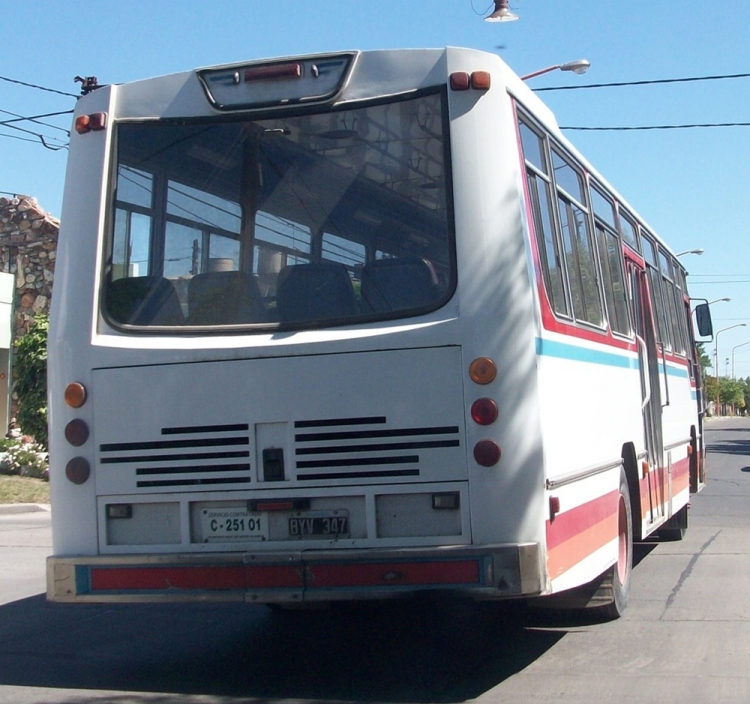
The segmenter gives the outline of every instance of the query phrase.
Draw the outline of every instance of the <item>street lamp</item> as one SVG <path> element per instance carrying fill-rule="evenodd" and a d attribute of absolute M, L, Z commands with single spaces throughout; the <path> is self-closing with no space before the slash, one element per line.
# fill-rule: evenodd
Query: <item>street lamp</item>
<path fill-rule="evenodd" d="M 725 298 L 715 299 L 711 301 L 706 301 L 705 299 L 695 298 L 690 298 L 691 301 L 694 300 L 704 301 L 706 305 L 710 306 L 711 305 L 718 302 L 728 302 L 732 300 L 728 297 L 723 297 Z M 691 313 L 695 311 L 695 308 L 691 309 Z"/>
<path fill-rule="evenodd" d="M 583 59 L 579 59 L 563 64 L 553 65 L 525 75 L 520 78 L 524 81 L 549 72 L 557 70 L 566 71 L 570 71 L 579 75 L 584 73 L 590 68 L 590 61 Z"/>
<path fill-rule="evenodd" d="M 696 249 L 688 250 L 676 254 L 675 256 L 678 257 L 688 254 L 702 255 L 703 254 L 705 250 L 701 248 Z"/>
<path fill-rule="evenodd" d="M 489 16 L 485 18 L 485 21 L 490 22 L 506 22 L 518 20 L 519 16 L 510 11 L 508 4 L 508 0 L 494 0 L 495 7 L 494 11 Z"/>
<path fill-rule="evenodd" d="M 719 330 L 714 335 L 714 339 L 716 344 L 714 352 L 714 362 L 716 381 L 716 413 L 719 414 L 719 401 L 720 403 L 719 385 L 718 350 L 718 337 L 721 332 L 738 327 L 746 327 L 748 323 L 739 323 Z"/>
<path fill-rule="evenodd" d="M 743 343 L 732 348 L 731 358 L 732 360 L 732 367 L 731 365 L 732 373 L 732 379 L 735 379 L 735 369 L 734 356 L 734 352 L 737 348 L 750 344 L 750 341 Z"/>

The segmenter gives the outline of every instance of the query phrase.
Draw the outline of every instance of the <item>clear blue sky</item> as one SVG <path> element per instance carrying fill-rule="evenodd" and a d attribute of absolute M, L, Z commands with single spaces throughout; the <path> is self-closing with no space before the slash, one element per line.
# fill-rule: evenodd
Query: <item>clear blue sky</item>
<path fill-rule="evenodd" d="M 630 3 L 619 0 L 510 0 L 521 20 L 511 23 L 482 22 L 493 3 L 489 0 L 325 0 L 314 2 L 270 0 L 100 0 L 26 0 L 21 10 L 8 19 L 0 49 L 0 76 L 77 95 L 76 75 L 96 75 L 101 83 L 118 83 L 210 65 L 265 57 L 347 49 L 465 46 L 499 53 L 519 74 L 578 58 L 587 58 L 593 66 L 584 77 L 556 72 L 533 79 L 534 87 L 750 73 L 750 2 L 686 3 L 682 0 Z M 749 327 L 727 330 L 719 335 L 719 372 L 724 375 L 734 347 L 750 340 L 750 250 L 747 219 L 750 178 L 750 127 L 624 132 L 566 132 L 567 136 L 675 251 L 704 247 L 704 256 L 686 255 L 692 295 L 712 300 L 729 296 L 733 300 L 712 306 L 715 331 L 745 321 Z M 540 93 L 564 126 L 631 126 L 750 121 L 750 77 L 729 80 Z M 0 191 L 32 195 L 52 215 L 60 214 L 67 150 L 49 151 L 33 136 L 0 125 Z M 13 118 L 7 112 L 28 116 L 72 109 L 75 99 L 0 81 L 0 121 Z M 750 344 L 735 350 L 736 375 L 750 377 Z M 66 141 L 62 131 L 25 122 L 13 124 Z M 46 120 L 51 124 L 68 129 L 69 115 Z M 706 346 L 713 359 L 714 343 Z"/>

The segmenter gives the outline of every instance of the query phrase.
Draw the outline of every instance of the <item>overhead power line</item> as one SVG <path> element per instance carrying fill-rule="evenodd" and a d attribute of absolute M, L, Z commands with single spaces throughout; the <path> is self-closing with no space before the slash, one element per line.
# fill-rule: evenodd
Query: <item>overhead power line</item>
<path fill-rule="evenodd" d="M 613 126 L 609 127 L 603 126 L 561 126 L 560 130 L 595 131 L 635 131 L 658 130 L 673 130 L 697 128 L 713 128 L 736 127 L 750 127 L 750 122 L 728 122 L 726 123 L 693 123 L 687 124 L 665 125 L 635 126 Z"/>
<path fill-rule="evenodd" d="M 69 97 L 77 98 L 80 96 L 73 94 L 41 86 L 10 78 L 4 76 L 0 76 L 0 80 L 15 84 L 21 85 L 27 87 L 40 90 L 47 92 Z"/>
<path fill-rule="evenodd" d="M 14 119 L 0 121 L 0 126 L 9 125 L 12 123 L 24 121 L 28 121 L 65 132 L 69 137 L 70 133 L 67 129 L 61 127 L 40 121 L 40 118 L 52 117 L 67 114 L 71 114 L 75 111 L 71 110 L 62 111 L 31 116 L 23 116 L 17 113 L 1 109 L 0 108 L 0 113 L 2 113 L 14 116 Z"/>
<path fill-rule="evenodd" d="M 662 84 L 719 80 L 745 78 L 750 77 L 750 73 L 741 73 L 739 74 L 733 74 L 682 78 L 660 79 L 618 82 L 550 87 L 545 87 L 533 89 L 535 92 L 569 90 L 577 90 L 599 88 Z"/>

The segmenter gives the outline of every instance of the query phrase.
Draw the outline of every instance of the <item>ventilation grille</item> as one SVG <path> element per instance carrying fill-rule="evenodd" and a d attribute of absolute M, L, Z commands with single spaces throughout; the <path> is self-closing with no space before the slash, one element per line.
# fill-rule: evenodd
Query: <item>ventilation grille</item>
<path fill-rule="evenodd" d="M 409 428 L 386 428 L 387 420 L 385 416 L 339 419 L 307 420 L 295 421 L 295 455 L 298 481 L 309 481 L 333 479 L 362 479 L 416 477 L 420 475 L 420 450 L 459 447 L 459 426 L 444 426 Z"/>
<path fill-rule="evenodd" d="M 243 485 L 250 482 L 250 449 L 249 428 L 248 424 L 235 424 L 166 428 L 161 429 L 161 436 L 168 438 L 153 441 L 103 444 L 99 447 L 101 464 L 126 464 L 134 467 L 137 488 L 179 487 L 217 485 Z"/>

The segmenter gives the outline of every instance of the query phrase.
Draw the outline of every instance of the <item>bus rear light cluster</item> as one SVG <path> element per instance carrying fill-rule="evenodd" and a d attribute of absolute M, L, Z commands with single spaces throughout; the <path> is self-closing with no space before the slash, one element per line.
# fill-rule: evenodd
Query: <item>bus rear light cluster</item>
<path fill-rule="evenodd" d="M 90 462 L 85 457 L 75 457 L 67 463 L 65 470 L 66 477 L 74 484 L 81 485 L 89 479 L 91 472 Z M 85 444 L 89 437 L 90 431 L 88 424 L 85 420 L 77 418 L 70 421 L 66 426 L 64 432 L 67 442 L 76 448 Z M 86 403 L 87 397 L 86 387 L 79 382 L 72 382 L 66 386 L 64 393 L 64 399 L 67 405 L 74 409 L 80 408 Z"/>
<path fill-rule="evenodd" d="M 98 112 L 87 115 L 81 115 L 76 118 L 75 123 L 75 131 L 79 134 L 85 134 L 92 131 L 98 131 L 106 129 L 107 117 L 107 113 L 103 112 Z"/>
<path fill-rule="evenodd" d="M 455 91 L 462 91 L 471 89 L 484 91 L 489 90 L 491 83 L 490 73 L 486 71 L 475 71 L 470 74 L 466 72 L 455 72 L 450 74 L 449 80 L 451 89 Z"/>

